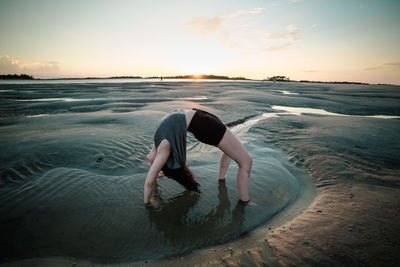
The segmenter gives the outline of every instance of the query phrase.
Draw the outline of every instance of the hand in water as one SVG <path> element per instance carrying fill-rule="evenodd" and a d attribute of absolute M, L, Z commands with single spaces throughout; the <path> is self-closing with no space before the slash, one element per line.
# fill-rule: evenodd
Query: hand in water
<path fill-rule="evenodd" d="M 149 203 L 146 204 L 146 208 L 150 208 L 157 209 L 161 207 L 161 201 L 154 198 L 150 198 L 150 199 Z"/>

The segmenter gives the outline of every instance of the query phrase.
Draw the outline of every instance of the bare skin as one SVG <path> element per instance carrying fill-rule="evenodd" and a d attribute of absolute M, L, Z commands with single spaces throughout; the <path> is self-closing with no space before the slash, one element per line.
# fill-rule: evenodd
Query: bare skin
<path fill-rule="evenodd" d="M 231 161 L 232 160 L 227 154 L 223 153 L 222 153 L 220 161 L 220 165 L 218 179 L 220 180 L 224 180 L 226 178 L 226 174 Z"/>
<path fill-rule="evenodd" d="M 221 157 L 218 179 L 221 180 L 225 179 L 228 168 L 232 158 L 239 166 L 236 178 L 240 201 L 241 200 L 245 202 L 249 201 L 249 192 L 250 175 L 252 164 L 252 159 L 247 150 L 235 135 L 227 128 L 227 129 L 222 139 L 218 145 L 218 147 L 223 153 Z M 156 179 L 164 176 L 161 170 L 167 160 L 170 153 L 170 146 L 167 140 L 163 139 L 157 149 L 153 146 L 151 151 L 147 156 L 147 158 L 150 162 L 151 166 L 147 175 L 144 190 L 144 202 L 153 204 L 152 202 L 151 195 L 155 186 Z M 196 111 L 194 110 L 184 110 L 186 118 L 187 127 L 188 127 Z"/>
<path fill-rule="evenodd" d="M 156 183 L 156 179 L 157 179 L 162 168 L 165 164 L 166 163 L 170 153 L 170 145 L 166 139 L 163 139 L 157 149 L 155 155 L 153 151 L 153 153 L 152 157 L 149 156 L 151 153 L 148 155 L 149 161 L 150 159 L 151 165 L 149 171 L 147 175 L 144 187 L 144 203 L 148 204 L 149 203 L 153 204 L 151 200 L 151 195 L 155 187 Z"/>
<path fill-rule="evenodd" d="M 240 201 L 249 202 L 249 192 L 250 175 L 252 164 L 252 159 L 245 147 L 243 145 L 231 131 L 227 128 L 223 138 L 217 146 L 223 151 L 223 155 L 221 157 L 220 164 L 219 179 L 224 179 L 231 159 L 235 160 L 239 167 L 236 178 Z"/>

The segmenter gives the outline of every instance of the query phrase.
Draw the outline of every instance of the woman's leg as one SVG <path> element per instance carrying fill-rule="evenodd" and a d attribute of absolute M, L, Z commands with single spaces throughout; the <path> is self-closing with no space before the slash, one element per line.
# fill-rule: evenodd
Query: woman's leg
<path fill-rule="evenodd" d="M 221 180 L 225 179 L 227 171 L 228 168 L 231 161 L 231 159 L 228 155 L 223 152 L 221 157 L 220 162 L 219 174 L 218 179 Z"/>
<path fill-rule="evenodd" d="M 225 133 L 223 137 L 218 146 L 228 157 L 234 160 L 239 166 L 236 179 L 237 179 L 237 185 L 239 194 L 239 198 L 243 201 L 249 201 L 249 189 L 250 175 L 252 164 L 252 159 L 245 147 L 243 145 L 231 131 L 227 128 Z"/>

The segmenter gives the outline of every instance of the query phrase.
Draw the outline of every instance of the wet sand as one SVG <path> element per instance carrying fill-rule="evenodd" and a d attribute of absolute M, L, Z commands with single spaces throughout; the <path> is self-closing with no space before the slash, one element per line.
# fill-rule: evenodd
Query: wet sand
<path fill-rule="evenodd" d="M 306 116 L 299 120 L 284 118 L 278 123 L 288 127 L 281 136 L 271 136 L 273 140 L 285 139 L 279 146 L 296 160 L 303 160 L 303 165 L 314 178 L 318 189 L 318 196 L 303 214 L 279 227 L 269 240 L 275 255 L 283 265 L 306 265 L 393 266 L 399 262 L 400 243 L 398 238 L 400 231 L 400 199 L 399 140 L 400 136 L 398 120 L 384 120 L 345 118 L 333 118 Z"/>
<path fill-rule="evenodd" d="M 289 117 L 273 118 L 258 126 L 268 128 L 272 133 L 266 138 L 284 151 L 294 164 L 301 165 L 312 175 L 317 187 L 317 194 L 311 203 L 307 203 L 307 198 L 300 201 L 299 206 L 310 205 L 304 210 L 300 207 L 290 207 L 274 220 L 239 240 L 180 258 L 183 264 L 203 266 L 322 266 L 396 266 L 400 259 L 400 242 L 398 238 L 400 231 L 400 172 L 398 162 L 399 142 L 394 140 L 400 140 L 399 121 L 378 121 L 366 118 L 362 120 L 349 118 L 304 116 L 300 117 Z M 155 266 L 167 263 L 171 266 L 180 262 L 178 257 L 173 261 L 153 262 Z"/>
<path fill-rule="evenodd" d="M 115 266 L 205 266 L 296 266 L 300 265 L 321 266 L 395 266 L 400 259 L 400 245 L 398 239 L 400 232 L 400 159 L 398 155 L 400 148 L 400 128 L 398 119 L 385 119 L 355 116 L 342 116 L 309 114 L 295 115 L 274 110 L 272 105 L 321 108 L 330 112 L 351 115 L 400 115 L 399 102 L 399 87 L 381 88 L 373 88 L 369 86 L 359 86 L 355 88 L 320 86 L 317 90 L 309 85 L 289 85 L 285 84 L 263 85 L 254 90 L 248 84 L 225 91 L 218 91 L 218 97 L 215 101 L 204 104 L 208 109 L 215 108 L 227 122 L 244 116 L 237 116 L 246 109 L 249 122 L 251 117 L 261 113 L 282 113 L 272 116 L 266 116 L 252 126 L 248 131 L 258 137 L 257 144 L 264 143 L 266 148 L 275 149 L 295 167 L 296 176 L 302 184 L 314 184 L 315 186 L 305 186 L 294 201 L 282 211 L 264 224 L 232 241 L 161 259 L 150 259 L 132 262 L 116 263 Z M 42 266 L 92 266 L 93 262 L 71 257 L 46 257 L 2 263 L 6 266 L 31 266 L 35 264 Z M 284 93 L 283 89 L 300 95 Z M 237 105 L 227 105 L 233 102 Z"/>

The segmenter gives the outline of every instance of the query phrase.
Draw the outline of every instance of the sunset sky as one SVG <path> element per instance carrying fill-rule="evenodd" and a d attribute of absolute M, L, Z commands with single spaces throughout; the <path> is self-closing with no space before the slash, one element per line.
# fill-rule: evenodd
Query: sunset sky
<path fill-rule="evenodd" d="M 183 74 L 211 74 L 233 76 L 243 76 L 254 79 L 260 79 L 276 75 L 284 75 L 296 80 L 301 79 L 329 81 L 353 81 L 400 84 L 400 0 L 283 0 L 279 1 L 233 0 L 171 1 L 95 0 L 89 1 L 23 0 L 0 0 L 0 74 L 17 73 L 31 74 L 38 78 L 71 77 L 103 77 L 123 75 L 142 76 L 163 76 Z"/>

